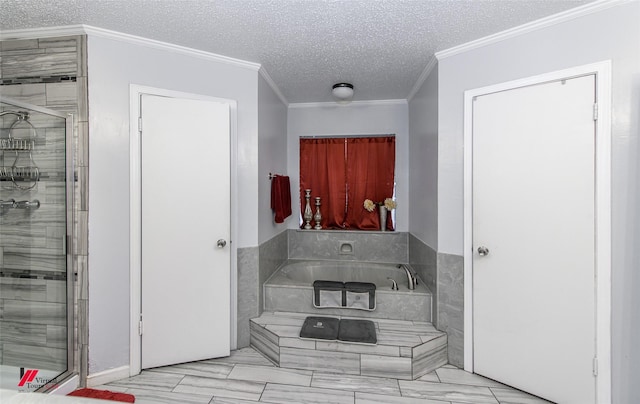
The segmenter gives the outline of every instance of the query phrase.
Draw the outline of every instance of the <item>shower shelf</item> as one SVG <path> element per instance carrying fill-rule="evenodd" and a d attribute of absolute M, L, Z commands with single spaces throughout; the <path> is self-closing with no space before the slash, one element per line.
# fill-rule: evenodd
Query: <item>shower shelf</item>
<path fill-rule="evenodd" d="M 0 139 L 0 151 L 31 151 L 35 149 L 35 140 L 31 139 L 21 139 L 14 138 L 10 139 Z"/>
<path fill-rule="evenodd" d="M 34 166 L 8 166 L 0 167 L 0 181 L 38 181 L 40 178 L 40 173 L 38 167 Z"/>

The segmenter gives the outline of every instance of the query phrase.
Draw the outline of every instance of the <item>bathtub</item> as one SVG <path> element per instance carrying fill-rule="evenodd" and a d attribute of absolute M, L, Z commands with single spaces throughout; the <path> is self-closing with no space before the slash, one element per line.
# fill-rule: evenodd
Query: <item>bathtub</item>
<path fill-rule="evenodd" d="M 264 307 L 265 311 L 283 311 L 308 313 L 317 315 L 349 316 L 421 321 L 431 321 L 431 293 L 420 278 L 414 290 L 409 290 L 407 276 L 404 269 L 395 264 L 342 261 L 289 260 L 279 267 L 263 285 Z M 373 312 L 341 308 L 314 308 L 313 303 L 313 284 L 314 280 L 322 280 L 348 282 L 368 282 L 376 284 L 376 308 Z M 392 281 L 387 278 L 394 279 L 398 286 L 398 290 L 392 290 Z"/>

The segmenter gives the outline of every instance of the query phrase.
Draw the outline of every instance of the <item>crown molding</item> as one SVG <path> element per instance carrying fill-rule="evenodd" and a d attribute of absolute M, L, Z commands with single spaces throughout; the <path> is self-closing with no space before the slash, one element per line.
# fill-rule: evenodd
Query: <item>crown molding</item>
<path fill-rule="evenodd" d="M 259 70 L 259 73 L 262 77 L 269 85 L 278 97 L 286 107 L 289 106 L 289 103 L 276 84 L 263 66 L 261 66 Z"/>
<path fill-rule="evenodd" d="M 86 35 L 110 39 L 166 51 L 185 55 L 202 59 L 224 63 L 243 68 L 247 68 L 255 71 L 259 71 L 261 66 L 259 63 L 250 62 L 225 56 L 165 42 L 119 32 L 87 25 L 72 25 L 66 26 L 13 30 L 7 30 L 0 33 L 0 40 L 14 40 L 44 38 L 77 35 Z"/>
<path fill-rule="evenodd" d="M 426 66 L 419 77 L 409 94 L 406 101 L 411 101 L 420 89 L 429 75 L 437 64 L 437 58 L 433 55 L 429 60 Z"/>
<path fill-rule="evenodd" d="M 342 108 L 364 106 L 396 105 L 407 105 L 408 101 L 405 99 L 391 99 L 387 100 L 373 100 L 353 101 L 347 104 L 340 104 L 336 102 L 320 102 L 298 103 L 289 103 L 287 107 L 295 109 L 308 108 L 320 108 L 325 107 L 338 108 Z"/>
<path fill-rule="evenodd" d="M 256 71 L 262 66 L 258 63 L 250 62 L 196 49 L 173 44 L 110 30 L 86 25 L 83 25 L 86 34 L 109 39 L 117 40 L 147 47 L 185 55 L 207 60 L 225 63 L 239 67 L 246 68 Z"/>
<path fill-rule="evenodd" d="M 634 1 L 635 0 L 600 0 L 568 10 L 528 23 L 488 36 L 457 46 L 444 50 L 435 53 L 435 57 L 439 60 L 472 50 L 515 37 L 534 31 L 572 20 L 584 16 Z"/>

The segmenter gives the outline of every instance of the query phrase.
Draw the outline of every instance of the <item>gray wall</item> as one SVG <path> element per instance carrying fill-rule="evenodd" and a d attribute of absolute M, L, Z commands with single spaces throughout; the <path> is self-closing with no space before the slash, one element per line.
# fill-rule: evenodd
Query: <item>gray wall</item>
<path fill-rule="evenodd" d="M 410 216 L 409 231 L 417 238 L 436 251 L 438 247 L 438 68 L 437 63 L 431 70 L 421 88 L 409 102 L 409 208 Z"/>
<path fill-rule="evenodd" d="M 270 207 L 271 183 L 268 177 L 268 173 L 287 175 L 287 107 L 278 97 L 261 74 L 258 79 L 258 174 L 258 243 L 261 244 L 287 229 L 287 222 L 280 224 L 274 223 L 274 214 Z M 293 213 L 289 220 L 297 220 L 297 211 L 292 208 Z M 297 199 L 292 196 L 292 202 L 297 206 Z"/>
<path fill-rule="evenodd" d="M 90 227 L 89 264 L 90 269 L 89 290 L 90 297 L 89 306 L 89 371 L 93 373 L 129 365 L 129 291 L 130 287 L 129 256 L 130 245 L 128 203 L 130 199 L 129 184 L 129 125 L 130 83 L 236 100 L 238 104 L 237 153 L 236 159 L 238 183 L 232 185 L 238 191 L 237 217 L 232 218 L 238 229 L 234 243 L 237 248 L 253 247 L 258 245 L 257 217 L 258 185 L 258 67 L 236 65 L 174 51 L 146 46 L 141 43 L 89 35 L 88 40 L 88 74 L 90 118 L 89 116 L 91 169 L 89 176 Z"/>
<path fill-rule="evenodd" d="M 637 272 L 640 267 L 640 216 L 636 213 L 640 202 L 640 178 L 638 166 L 640 155 L 639 129 L 640 81 L 640 2 L 633 1 L 494 43 L 439 59 L 438 112 L 439 147 L 438 162 L 438 252 L 462 256 L 463 242 L 463 94 L 466 90 L 609 59 L 612 60 L 612 100 L 613 104 L 612 137 L 612 344 L 613 402 L 618 403 L 640 402 L 640 384 L 636 383 L 640 368 L 640 350 L 637 343 L 640 337 L 640 277 Z"/>

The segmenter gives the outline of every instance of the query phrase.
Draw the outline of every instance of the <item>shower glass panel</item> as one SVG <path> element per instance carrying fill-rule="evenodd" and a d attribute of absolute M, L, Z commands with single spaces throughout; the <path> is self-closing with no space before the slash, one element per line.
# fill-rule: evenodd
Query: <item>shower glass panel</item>
<path fill-rule="evenodd" d="M 0 314 L 0 388 L 24 391 L 44 390 L 54 387 L 73 369 L 73 280 L 67 246 L 72 226 L 72 180 L 70 144 L 68 134 L 72 133 L 72 116 L 2 97 L 0 101 Z"/>

